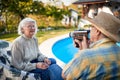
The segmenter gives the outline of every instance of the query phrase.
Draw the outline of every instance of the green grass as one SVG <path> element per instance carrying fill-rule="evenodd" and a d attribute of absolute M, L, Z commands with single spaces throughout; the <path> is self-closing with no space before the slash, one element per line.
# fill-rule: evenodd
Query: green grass
<path fill-rule="evenodd" d="M 16 34 L 18 33 L 12 33 L 10 34 L 0 34 L 0 40 L 5 40 L 11 42 L 17 37 L 20 36 Z"/>
<path fill-rule="evenodd" d="M 38 42 L 39 44 L 48 39 L 51 38 L 65 34 L 69 33 L 69 32 L 74 30 L 74 28 L 70 28 L 72 29 L 63 29 L 57 30 L 43 31 L 39 31 L 36 36 L 37 36 L 38 40 Z M 5 40 L 11 42 L 20 35 L 17 35 L 17 33 L 11 33 L 13 34 L 8 34 L 0 35 L 0 39 L 3 40 Z"/>

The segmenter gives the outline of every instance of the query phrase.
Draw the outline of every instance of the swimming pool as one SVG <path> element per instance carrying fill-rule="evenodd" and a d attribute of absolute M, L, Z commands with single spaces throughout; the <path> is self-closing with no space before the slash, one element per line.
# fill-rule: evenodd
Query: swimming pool
<path fill-rule="evenodd" d="M 59 40 L 55 43 L 54 44 L 52 47 L 52 52 L 54 55 L 55 56 L 59 59 L 65 63 L 68 63 L 78 51 L 78 50 L 79 49 L 74 47 L 72 38 L 69 37 Z M 120 43 L 117 43 L 118 46 L 120 46 Z"/>
<path fill-rule="evenodd" d="M 64 39 L 62 39 L 60 40 L 55 43 L 52 47 L 52 51 L 55 56 L 59 59 L 65 63 L 68 63 L 73 57 L 77 52 L 78 50 L 79 49 L 74 47 L 72 38 L 68 37 Z"/>

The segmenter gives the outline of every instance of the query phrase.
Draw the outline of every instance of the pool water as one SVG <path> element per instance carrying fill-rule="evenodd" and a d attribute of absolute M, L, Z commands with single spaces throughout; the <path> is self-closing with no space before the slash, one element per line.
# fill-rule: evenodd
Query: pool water
<path fill-rule="evenodd" d="M 74 47 L 72 38 L 68 37 L 66 38 L 58 41 L 53 45 L 52 50 L 53 54 L 59 59 L 65 63 L 68 63 L 74 56 L 78 51 L 78 50 L 79 49 Z M 119 45 L 117 46 L 120 46 L 120 42 L 115 44 Z"/>
<path fill-rule="evenodd" d="M 52 49 L 53 54 L 59 59 L 65 63 L 68 63 L 78 51 L 78 50 L 79 49 L 74 47 L 72 38 L 68 38 L 70 37 L 57 41 L 53 46 Z"/>

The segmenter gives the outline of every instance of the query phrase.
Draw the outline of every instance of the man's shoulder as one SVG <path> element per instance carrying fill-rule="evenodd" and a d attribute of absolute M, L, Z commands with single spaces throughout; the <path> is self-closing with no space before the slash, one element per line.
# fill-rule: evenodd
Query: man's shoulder
<path fill-rule="evenodd" d="M 78 52 L 82 55 L 89 55 L 95 53 L 97 53 L 95 52 L 99 50 L 92 48 L 94 49 L 89 49 L 81 50 Z"/>
<path fill-rule="evenodd" d="M 120 54 L 120 47 L 116 45 L 112 45 L 114 46 L 106 47 L 102 47 L 94 48 L 82 50 L 81 49 L 78 53 L 81 55 L 79 56 L 90 58 L 91 57 L 102 56 L 115 55 Z"/>
<path fill-rule="evenodd" d="M 90 58 L 95 57 L 100 55 L 104 52 L 105 48 L 100 48 L 102 49 L 98 48 L 92 48 L 90 49 L 80 50 L 78 53 L 81 57 L 86 58 Z"/>

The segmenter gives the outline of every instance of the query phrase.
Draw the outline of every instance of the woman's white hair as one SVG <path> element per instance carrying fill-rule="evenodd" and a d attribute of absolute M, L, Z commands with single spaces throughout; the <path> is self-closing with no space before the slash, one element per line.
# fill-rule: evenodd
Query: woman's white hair
<path fill-rule="evenodd" d="M 21 35 L 23 34 L 22 30 L 23 26 L 24 28 L 26 24 L 28 22 L 34 22 L 35 30 L 35 35 L 37 32 L 37 24 L 35 20 L 31 18 L 23 18 L 25 19 L 21 20 L 18 26 L 18 34 Z"/>

